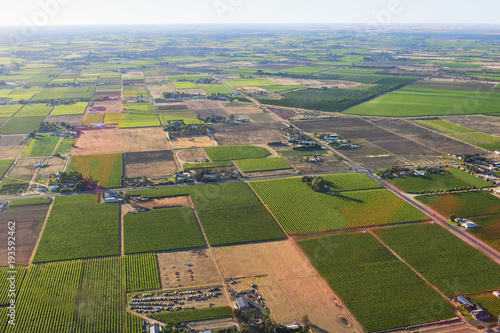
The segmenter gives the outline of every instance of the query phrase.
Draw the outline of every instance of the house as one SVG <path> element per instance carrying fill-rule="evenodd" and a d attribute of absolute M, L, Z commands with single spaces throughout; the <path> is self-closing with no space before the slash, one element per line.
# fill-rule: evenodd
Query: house
<path fill-rule="evenodd" d="M 40 185 L 38 187 L 38 191 L 41 192 L 45 192 L 47 191 L 47 187 Z"/>
<path fill-rule="evenodd" d="M 471 229 L 478 228 L 480 227 L 475 223 L 467 219 L 461 218 L 457 218 L 456 220 L 460 225 L 461 226 L 467 229 Z"/>
<path fill-rule="evenodd" d="M 114 192 L 105 192 L 104 194 L 104 198 L 118 198 L 119 196 L 119 194 Z"/>
<path fill-rule="evenodd" d="M 415 170 L 414 172 L 414 176 L 422 176 L 426 175 L 426 171 L 424 170 Z"/>
<path fill-rule="evenodd" d="M 490 314 L 488 312 L 481 308 L 479 308 L 476 310 L 471 311 L 472 316 L 477 320 L 485 320 L 489 318 L 490 316 Z"/>
<path fill-rule="evenodd" d="M 53 192 L 57 191 L 58 190 L 58 186 L 54 185 L 50 186 L 49 190 Z"/>
<path fill-rule="evenodd" d="M 239 297 L 234 303 L 235 307 L 240 310 L 243 311 L 250 309 L 250 306 L 246 298 L 243 297 Z"/>

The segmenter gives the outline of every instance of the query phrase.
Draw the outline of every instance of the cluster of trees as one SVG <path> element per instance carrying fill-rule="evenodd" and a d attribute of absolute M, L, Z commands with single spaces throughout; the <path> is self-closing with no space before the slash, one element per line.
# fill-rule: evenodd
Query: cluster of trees
<path fill-rule="evenodd" d="M 232 312 L 233 317 L 237 319 L 240 323 L 240 332 L 244 333 L 253 332 L 267 333 L 276 332 L 281 333 L 290 332 L 286 327 L 282 325 L 275 325 L 270 317 L 270 312 L 268 309 L 260 313 L 256 308 L 244 311 L 237 309 L 233 309 Z M 304 314 L 301 319 L 304 326 L 298 331 L 294 332 L 305 333 L 309 332 L 310 328 L 310 322 L 308 314 Z M 258 325 L 258 326 L 254 324 L 251 328 L 249 322 L 255 322 L 258 320 L 262 320 L 262 324 Z M 227 331 L 228 333 L 234 331 Z"/>
<path fill-rule="evenodd" d="M 61 172 L 57 175 L 53 174 L 49 182 L 49 185 L 62 185 L 68 187 L 74 191 L 83 191 L 88 189 L 94 186 L 94 182 L 92 176 L 85 177 L 80 173 L 76 171 L 70 172 Z M 61 192 L 65 192 L 69 189 L 62 189 Z M 73 188 L 69 186 L 70 184 L 74 184 Z"/>
<path fill-rule="evenodd" d="M 324 193 L 329 191 L 329 185 L 327 181 L 326 181 L 321 177 L 304 176 L 301 178 L 302 182 L 303 182 L 307 183 L 313 191 L 321 193 Z"/>
<path fill-rule="evenodd" d="M 214 123 L 224 123 L 227 121 L 226 117 L 218 115 L 214 115 L 204 118 L 199 118 L 205 122 Z"/>
<path fill-rule="evenodd" d="M 164 130 L 168 132 L 173 136 L 181 136 L 186 135 L 184 136 L 199 135 L 204 135 L 208 133 L 208 130 L 205 124 L 189 124 L 173 122 L 169 122 L 169 124 L 164 127 Z"/>

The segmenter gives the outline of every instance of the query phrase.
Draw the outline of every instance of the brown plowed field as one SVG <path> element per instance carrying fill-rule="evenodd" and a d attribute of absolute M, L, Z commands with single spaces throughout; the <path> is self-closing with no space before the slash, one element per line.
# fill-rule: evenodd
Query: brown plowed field
<path fill-rule="evenodd" d="M 266 145 L 270 142 L 285 141 L 285 137 L 274 128 L 280 127 L 280 123 L 251 123 L 249 124 L 216 124 L 212 126 L 213 131 L 215 131 L 214 138 L 222 145 Z"/>
<path fill-rule="evenodd" d="M 138 177 L 145 176 L 150 178 L 155 177 L 159 177 L 168 175 L 178 171 L 173 154 L 171 150 L 166 150 L 162 151 L 140 152 L 128 152 L 124 154 L 125 168 L 125 177 Z"/>

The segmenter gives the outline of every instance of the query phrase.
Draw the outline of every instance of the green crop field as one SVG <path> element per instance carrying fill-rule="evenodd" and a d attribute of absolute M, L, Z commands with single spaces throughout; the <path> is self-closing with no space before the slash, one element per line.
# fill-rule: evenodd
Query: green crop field
<path fill-rule="evenodd" d="M 156 209 L 146 212 L 124 215 L 124 250 L 126 254 L 146 252 L 153 252 L 171 250 L 201 247 L 206 245 L 194 213 L 192 207 L 177 207 L 173 208 Z"/>
<path fill-rule="evenodd" d="M 292 169 L 292 167 L 280 157 L 273 157 L 269 158 L 246 159 L 234 161 L 235 163 L 242 172 L 246 173 L 253 172 L 266 171 L 281 170 Z"/>
<path fill-rule="evenodd" d="M 256 241 L 281 239 L 285 236 L 270 214 L 251 190 L 245 182 L 233 182 L 216 184 L 182 187 L 175 187 L 159 189 L 140 190 L 128 191 L 132 195 L 142 195 L 143 197 L 154 198 L 169 197 L 183 195 L 190 195 L 193 201 L 194 206 L 208 241 L 212 245 L 221 245 L 241 243 Z"/>
<path fill-rule="evenodd" d="M 468 173 L 460 169 L 456 168 L 449 168 L 445 169 L 452 174 L 456 177 L 479 188 L 491 187 L 494 186 L 494 185 L 482 179 Z"/>
<path fill-rule="evenodd" d="M 127 128 L 150 127 L 157 127 L 161 126 L 161 124 L 157 113 L 144 113 L 131 111 L 124 113 L 107 113 L 105 117 L 105 123 L 113 125 L 116 124 L 121 128 Z"/>
<path fill-rule="evenodd" d="M 45 116 L 40 117 L 14 117 L 9 119 L 0 129 L 0 134 L 13 134 L 28 133 L 38 129 L 45 118 Z"/>
<path fill-rule="evenodd" d="M 35 138 L 31 139 L 26 149 L 26 153 L 27 157 L 32 157 L 51 156 L 60 139 L 61 138 L 57 136 L 53 136 L 49 134 L 45 134 L 41 135 L 37 134 Z"/>
<path fill-rule="evenodd" d="M 500 138 L 493 136 L 480 132 L 468 132 L 466 133 L 448 133 L 448 135 L 454 138 L 471 144 L 488 150 L 493 151 L 500 150 Z"/>
<path fill-rule="evenodd" d="M 279 154 L 284 157 L 301 156 L 323 155 L 327 155 L 331 153 L 328 150 L 324 149 L 309 149 L 307 150 L 288 150 L 278 151 Z"/>
<path fill-rule="evenodd" d="M 14 207 L 32 205 L 49 204 L 52 202 L 51 198 L 34 197 L 32 198 L 16 199 L 12 199 L 9 203 L 9 207 Z"/>
<path fill-rule="evenodd" d="M 70 163 L 68 169 L 69 172 L 76 171 L 80 173 L 85 177 L 91 177 L 95 181 L 99 181 L 99 186 L 107 188 L 117 188 L 122 186 L 123 168 L 123 153 L 117 153 L 115 154 L 82 155 L 75 155 L 71 157 Z"/>
<path fill-rule="evenodd" d="M 500 316 L 500 300 L 499 298 L 495 296 L 490 292 L 491 293 L 488 293 L 477 295 L 472 296 L 471 299 L 485 309 L 495 318 L 499 318 Z"/>
<path fill-rule="evenodd" d="M 273 214 L 285 231 L 290 234 L 304 234 L 351 228 L 421 221 L 429 219 L 425 215 L 387 190 L 383 189 L 345 192 L 323 193 L 315 192 L 299 178 L 290 178 L 286 179 L 259 181 L 253 181 L 249 184 Z M 342 182 L 348 180 L 347 175 L 345 179 L 333 177 L 323 177 L 334 185 L 330 188 L 335 191 L 343 191 Z M 380 187 L 369 179 L 365 180 L 358 178 L 353 177 L 353 186 L 358 180 L 360 185 L 366 182 L 369 186 Z"/>
<path fill-rule="evenodd" d="M 125 312 L 126 320 L 126 333 L 143 333 L 142 320 L 142 318 L 133 314 L 129 312 Z"/>
<path fill-rule="evenodd" d="M 196 81 L 205 79 L 210 78 L 210 75 L 204 74 L 189 74 L 187 75 L 168 75 L 167 78 L 171 81 L 187 80 L 188 81 Z"/>
<path fill-rule="evenodd" d="M 456 215 L 458 217 L 472 217 L 484 215 L 500 214 L 500 199 L 483 191 L 475 191 L 473 192 L 458 193 L 439 195 L 431 195 L 419 196 L 416 198 L 420 201 L 436 210 L 445 216 L 452 214 Z"/>
<path fill-rule="evenodd" d="M 28 182 L 23 180 L 16 179 L 8 177 L 5 177 L 1 184 L 0 190 L 0 194 L 2 195 L 7 194 L 12 194 L 17 195 L 21 193 L 25 190 L 28 185 Z"/>
<path fill-rule="evenodd" d="M 409 268 L 373 237 L 368 234 L 351 233 L 298 241 L 300 245 L 316 268 L 346 305 L 363 327 L 368 332 L 413 325 L 455 317 L 452 308 L 445 299 L 432 289 Z"/>
<path fill-rule="evenodd" d="M 61 332 L 69 331 L 95 333 L 110 332 L 124 332 L 125 311 L 124 296 L 124 279 L 122 258 L 116 257 L 112 258 L 69 261 L 31 265 L 28 269 L 16 303 L 16 325 L 8 325 L 6 332 L 11 333 Z"/>
<path fill-rule="evenodd" d="M 77 115 L 84 114 L 88 104 L 87 102 L 78 102 L 78 103 L 66 105 L 57 105 L 51 115 L 51 116 L 68 115 Z"/>
<path fill-rule="evenodd" d="M 216 147 L 210 147 L 204 148 L 210 159 L 215 162 L 220 161 L 225 161 L 242 159 L 263 158 L 271 154 L 267 149 L 261 147 L 251 146 L 218 146 Z"/>
<path fill-rule="evenodd" d="M 232 87 L 243 87 L 262 86 L 269 86 L 278 85 L 278 84 L 268 79 L 263 79 L 260 78 L 256 79 L 228 79 L 224 80 L 225 83 Z"/>
<path fill-rule="evenodd" d="M 13 159 L 7 159 L 5 160 L 0 160 L 0 179 L 4 176 L 6 172 L 14 161 Z"/>
<path fill-rule="evenodd" d="M 4 118 L 13 116 L 22 106 L 23 105 L 0 105 L 0 118 Z"/>
<path fill-rule="evenodd" d="M 385 243 L 431 283 L 448 296 L 456 296 L 462 294 L 469 294 L 492 290 L 500 287 L 500 266 L 489 260 L 483 253 L 471 247 L 443 228 L 435 224 L 419 224 L 377 229 L 375 232 Z"/>
<path fill-rule="evenodd" d="M 86 115 L 85 113 L 84 123 L 88 125 L 95 123 L 103 123 L 104 121 L 104 114 L 97 113 L 93 114 L 91 113 L 87 113 Z"/>
<path fill-rule="evenodd" d="M 500 215 L 491 215 L 487 216 L 474 217 L 472 218 L 473 222 L 480 226 L 480 228 L 468 229 L 467 232 L 472 234 L 476 237 L 480 239 L 487 244 L 498 251 L 500 251 Z"/>
<path fill-rule="evenodd" d="M 227 167 L 234 167 L 234 166 L 233 162 L 229 161 L 224 161 L 220 162 L 215 162 L 201 163 L 191 164 L 187 163 L 183 165 L 184 170 L 198 169 L 205 168 Z"/>
<path fill-rule="evenodd" d="M 438 119 L 436 120 L 418 120 L 416 121 L 420 123 L 447 133 L 460 132 L 473 132 L 474 130 L 442 119 Z"/>
<path fill-rule="evenodd" d="M 69 88 L 64 87 L 61 87 L 57 88 L 42 88 L 41 91 L 36 94 L 32 99 L 32 101 L 41 101 L 52 100 L 56 100 L 64 98 L 64 96 L 69 89 Z"/>
<path fill-rule="evenodd" d="M 271 92 L 278 93 L 289 91 L 297 89 L 304 89 L 308 88 L 302 85 L 275 85 L 273 86 L 263 86 L 262 88 Z"/>
<path fill-rule="evenodd" d="M 53 108 L 53 106 L 47 106 L 44 104 L 30 104 L 26 105 L 20 110 L 16 113 L 15 117 L 39 117 L 46 116 L 50 113 Z"/>
<path fill-rule="evenodd" d="M 236 92 L 224 85 L 220 84 L 200 84 L 199 87 L 205 91 L 208 95 L 217 94 L 233 94 Z"/>
<path fill-rule="evenodd" d="M 155 314 L 148 315 L 149 317 L 160 321 L 166 323 L 171 324 L 187 322 L 196 321 L 225 318 L 232 318 L 232 308 L 228 306 L 223 306 L 219 307 L 214 307 L 197 309 L 177 311 L 173 312 L 166 312 Z"/>
<path fill-rule="evenodd" d="M 400 117 L 409 116 L 429 116 L 450 115 L 473 114 L 486 114 L 495 115 L 500 114 L 497 107 L 500 101 L 500 92 L 482 92 L 478 91 L 443 89 L 409 86 L 349 109 L 346 113 L 358 115 L 375 116 L 396 116 Z M 474 109 L 462 107 L 462 103 L 458 104 L 460 107 L 456 107 L 457 101 L 466 101 L 471 100 L 477 101 L 477 105 Z"/>
<path fill-rule="evenodd" d="M 72 144 L 76 142 L 76 139 L 69 139 L 63 138 L 59 143 L 55 152 L 57 154 L 68 154 L 70 153 L 72 148 Z"/>
<path fill-rule="evenodd" d="M 120 254 L 119 213 L 119 207 L 118 203 L 103 204 L 97 203 L 97 197 L 92 194 L 81 194 L 83 195 L 62 196 L 56 197 L 33 261 L 40 262 L 75 259 L 116 255 Z"/>
<path fill-rule="evenodd" d="M 172 82 L 172 83 L 176 89 L 198 89 L 198 85 L 192 82 Z"/>
<path fill-rule="evenodd" d="M 437 174 L 428 174 L 430 175 L 418 176 L 402 176 L 398 178 L 388 179 L 389 182 L 407 193 L 412 193 L 417 194 L 429 191 L 436 191 L 438 192 L 450 190 L 456 190 L 469 189 L 474 186 L 450 174 L 445 174 L 441 175 Z"/>
<path fill-rule="evenodd" d="M 20 288 L 21 290 L 23 280 L 25 276 L 26 271 L 26 267 L 21 266 L 17 266 L 13 269 L 7 266 L 5 267 L 0 267 L 0 307 L 9 306 L 11 297 L 9 297 L 10 281 L 6 279 L 10 276 L 9 271 L 16 271 L 16 286 L 16 292 L 18 295 Z"/>
<path fill-rule="evenodd" d="M 143 253 L 139 254 L 125 255 L 126 292 L 153 290 L 161 289 L 158 264 L 156 256 L 154 253 Z"/>

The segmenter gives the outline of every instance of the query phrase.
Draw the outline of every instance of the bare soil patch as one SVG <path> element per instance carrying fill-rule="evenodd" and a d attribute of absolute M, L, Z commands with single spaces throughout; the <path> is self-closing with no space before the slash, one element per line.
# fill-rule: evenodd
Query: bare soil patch
<path fill-rule="evenodd" d="M 128 152 L 124 154 L 125 168 L 125 173 L 126 177 L 138 177 L 145 176 L 150 178 L 155 177 L 159 177 L 167 175 L 177 171 L 177 166 L 175 162 L 173 154 L 171 150 L 165 150 L 161 151 L 141 152 Z"/>
<path fill-rule="evenodd" d="M 293 109 L 292 109 L 284 107 L 268 106 L 266 107 L 280 117 L 284 119 L 287 119 L 295 117 L 299 114 Z"/>
<path fill-rule="evenodd" d="M 128 152 L 158 151 L 170 149 L 170 145 L 162 128 L 135 128 L 133 129 L 112 129 L 88 131 L 83 131 L 80 135 L 76 142 L 76 147 L 72 149 L 72 154 L 77 155 Z"/>
<path fill-rule="evenodd" d="M 181 150 L 176 153 L 178 158 L 182 163 L 182 164 L 187 163 L 203 163 L 208 157 L 204 149 L 199 148 L 196 148 L 192 149 L 187 149 Z"/>
<path fill-rule="evenodd" d="M 17 133 L 13 135 L 1 135 L 0 140 L 0 159 L 4 159 L 13 158 L 17 157 L 24 147 L 21 143 L 22 143 L 26 135 L 22 134 L 18 135 Z"/>
<path fill-rule="evenodd" d="M 361 332 L 362 330 L 345 310 L 342 304 L 335 296 L 332 290 L 320 276 L 300 249 L 295 244 L 293 240 L 254 244 L 220 248 L 215 248 L 214 252 L 221 268 L 224 278 L 236 278 L 239 283 L 230 287 L 237 291 L 248 289 L 250 283 L 255 283 L 271 311 L 271 316 L 277 323 L 291 323 L 299 320 L 303 314 L 308 314 L 312 322 L 324 331 L 331 332 Z M 336 320 L 340 317 L 347 318 L 353 328 L 347 329 Z"/>
<path fill-rule="evenodd" d="M 93 102 L 93 105 L 89 105 L 89 110 L 92 110 L 92 108 L 100 108 L 102 107 L 108 109 L 104 112 L 123 112 L 123 104 L 121 100 L 108 100 L 106 101 L 97 101 Z"/>
<path fill-rule="evenodd" d="M 284 136 L 275 129 L 280 127 L 281 123 L 272 122 L 268 123 L 233 124 L 216 124 L 211 127 L 214 133 L 214 138 L 222 145 L 266 145 L 270 142 L 285 141 Z"/>
<path fill-rule="evenodd" d="M 251 103 L 234 103 L 229 102 L 225 103 L 222 103 L 223 106 L 225 110 L 228 114 L 240 115 L 245 114 L 255 114 L 262 113 L 262 110 L 258 108 L 255 104 Z"/>
<path fill-rule="evenodd" d="M 165 198 L 158 199 L 154 199 L 147 201 L 135 201 L 133 205 L 149 209 L 156 209 L 174 207 L 184 207 L 188 206 L 194 208 L 192 201 L 189 195 L 185 196 L 180 196 Z"/>
<path fill-rule="evenodd" d="M 2 212 L 0 214 L 0 233 L 3 235 L 7 235 L 8 229 L 8 221 L 16 221 L 16 263 L 27 263 L 36 245 L 42 225 L 49 208 L 48 204 L 43 205 L 35 205 L 19 207 L 7 208 Z M 0 249 L 0 265 L 7 265 L 7 246 L 2 246 Z"/>
<path fill-rule="evenodd" d="M 492 135 L 496 136 L 500 136 L 500 118 L 496 117 L 486 116 L 463 116 L 461 117 L 448 117 L 444 118 L 444 119 L 463 126 Z"/>
<path fill-rule="evenodd" d="M 218 273 L 215 261 L 207 249 L 194 250 L 166 253 L 157 253 L 162 289 L 182 287 L 192 287 L 208 285 L 221 284 L 222 282 Z"/>
<path fill-rule="evenodd" d="M 77 124 L 77 125 L 83 122 L 84 115 L 65 115 L 61 116 L 55 116 L 47 118 L 46 122 L 59 123 L 63 122 L 67 123 L 72 124 Z"/>
<path fill-rule="evenodd" d="M 186 103 L 189 109 L 201 117 L 204 118 L 215 115 L 222 116 L 228 118 L 229 116 L 225 111 L 221 104 L 217 101 L 207 100 L 187 100 Z"/>
<path fill-rule="evenodd" d="M 175 137 L 171 139 L 171 143 L 174 148 L 189 148 L 208 147 L 216 145 L 210 137 L 206 136 L 193 136 L 189 137 Z"/>
<path fill-rule="evenodd" d="M 176 110 L 187 110 L 188 108 L 189 107 L 185 104 L 187 103 L 179 102 L 175 102 L 177 103 L 160 103 L 156 104 L 158 110 L 163 110 L 167 111 Z"/>

